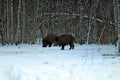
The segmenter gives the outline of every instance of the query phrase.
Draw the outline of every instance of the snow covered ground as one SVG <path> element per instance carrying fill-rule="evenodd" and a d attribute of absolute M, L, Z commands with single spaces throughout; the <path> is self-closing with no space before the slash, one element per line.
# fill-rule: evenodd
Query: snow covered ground
<path fill-rule="evenodd" d="M 76 44 L 74 50 L 68 50 L 69 46 L 67 46 L 66 45 L 65 50 L 60 50 L 60 47 L 54 47 L 48 48 L 50 47 L 44 48 L 40 46 L 42 45 L 34 45 L 20 44 L 22 45 L 14 46 L 9 46 L 11 45 L 4 46 L 0 46 L 0 80 L 120 80 L 120 55 L 117 55 L 117 49 L 113 46 L 115 45 L 97 45 L 93 44 L 89 45 L 80 45 Z"/>

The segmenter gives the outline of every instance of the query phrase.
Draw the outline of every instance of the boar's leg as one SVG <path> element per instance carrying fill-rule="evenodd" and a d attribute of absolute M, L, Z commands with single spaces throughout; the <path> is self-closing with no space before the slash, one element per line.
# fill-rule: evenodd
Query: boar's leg
<path fill-rule="evenodd" d="M 69 46 L 71 47 L 68 49 L 74 49 L 74 45 L 73 44 Z"/>
<path fill-rule="evenodd" d="M 66 45 L 62 45 L 61 51 L 62 50 L 64 50 L 64 46 Z"/>
<path fill-rule="evenodd" d="M 49 47 L 53 46 L 52 45 L 52 43 L 49 43 Z"/>

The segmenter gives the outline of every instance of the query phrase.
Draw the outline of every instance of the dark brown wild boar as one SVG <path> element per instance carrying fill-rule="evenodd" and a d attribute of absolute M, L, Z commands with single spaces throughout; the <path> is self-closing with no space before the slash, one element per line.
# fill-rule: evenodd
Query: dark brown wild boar
<path fill-rule="evenodd" d="M 56 35 L 52 34 L 48 34 L 45 38 L 44 37 L 42 41 L 43 47 L 47 47 L 48 45 L 50 48 L 55 41 L 55 39 Z"/>
<path fill-rule="evenodd" d="M 62 35 L 60 36 L 59 36 L 55 38 L 56 42 L 59 46 L 62 46 L 61 50 L 64 50 L 65 45 L 70 45 L 70 48 L 68 49 L 74 49 L 75 38 L 71 35 Z"/>

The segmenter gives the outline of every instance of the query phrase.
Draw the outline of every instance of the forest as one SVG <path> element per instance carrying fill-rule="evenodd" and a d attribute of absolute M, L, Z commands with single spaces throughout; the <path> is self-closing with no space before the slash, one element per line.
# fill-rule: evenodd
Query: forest
<path fill-rule="evenodd" d="M 117 27 L 118 21 L 118 15 L 119 9 L 116 5 L 120 4 L 120 0 L 0 0 L 0 35 L 1 35 L 0 39 L 0 43 L 3 44 L 18 44 L 23 43 L 32 44 L 41 43 L 42 38 L 43 38 L 48 34 L 50 33 L 58 35 L 67 34 L 72 34 L 76 39 L 77 43 L 82 44 L 86 43 L 88 44 L 92 43 L 99 44 L 113 44 L 115 43 L 115 39 L 118 35 L 118 25 Z"/>

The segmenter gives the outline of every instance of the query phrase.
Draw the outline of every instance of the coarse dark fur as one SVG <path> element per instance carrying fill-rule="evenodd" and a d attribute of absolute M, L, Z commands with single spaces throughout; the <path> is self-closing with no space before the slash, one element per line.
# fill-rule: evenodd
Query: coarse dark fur
<path fill-rule="evenodd" d="M 55 39 L 56 35 L 52 34 L 48 34 L 45 38 L 44 37 L 42 41 L 43 47 L 47 47 L 48 45 L 50 48 L 55 41 Z"/>
<path fill-rule="evenodd" d="M 56 42 L 60 47 L 61 45 L 61 50 L 64 50 L 65 45 L 70 45 L 70 48 L 68 49 L 74 49 L 75 38 L 71 35 L 62 35 L 60 36 L 59 36 L 55 38 Z"/>

